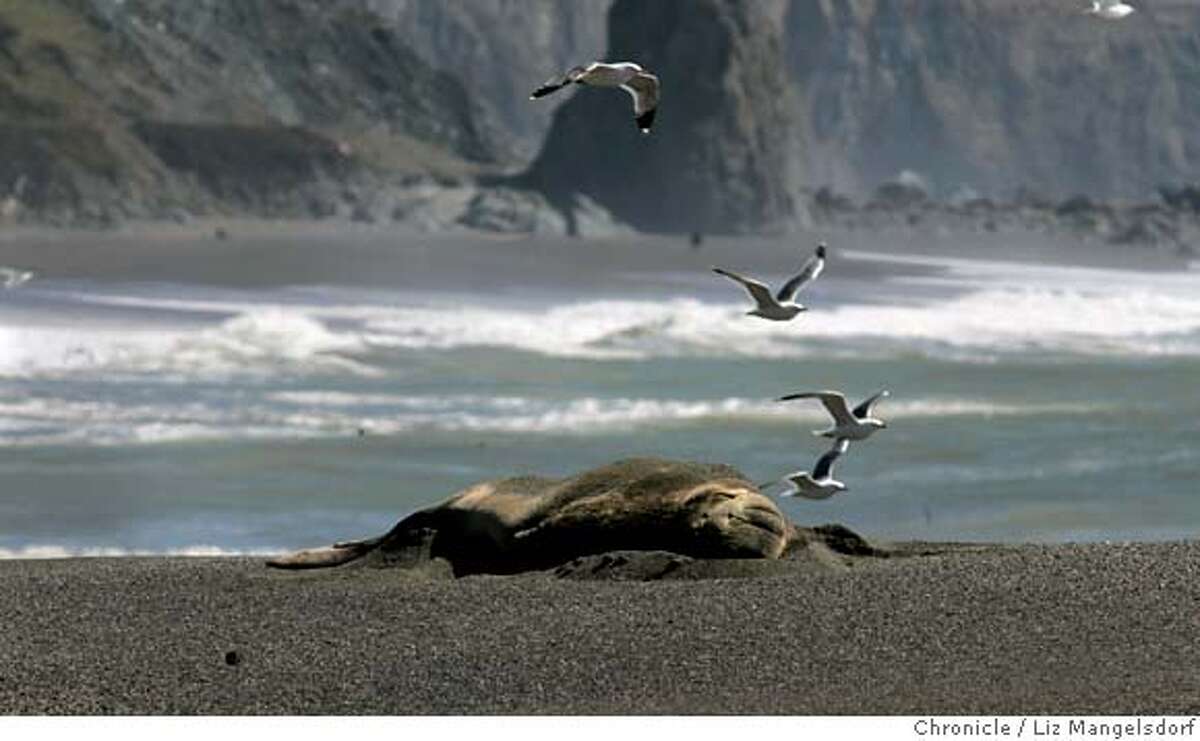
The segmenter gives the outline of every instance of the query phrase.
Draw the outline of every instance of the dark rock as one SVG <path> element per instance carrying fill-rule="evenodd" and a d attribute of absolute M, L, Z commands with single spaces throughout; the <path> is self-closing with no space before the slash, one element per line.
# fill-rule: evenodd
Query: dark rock
<path fill-rule="evenodd" d="M 1076 195 L 1062 202 L 1056 207 L 1055 212 L 1059 217 L 1086 214 L 1090 214 L 1100 210 L 1097 204 L 1093 202 L 1090 198 L 1084 195 Z"/>
<path fill-rule="evenodd" d="M 563 234 L 567 232 L 567 223 L 562 214 L 558 213 L 540 193 L 502 188 L 489 188 L 478 191 L 469 201 L 465 210 L 457 219 L 458 223 L 478 230 L 506 233 L 544 233 Z"/>
<path fill-rule="evenodd" d="M 902 211 L 925 205 L 930 201 L 927 191 L 916 184 L 899 181 L 891 181 L 880 185 L 875 191 L 868 207 L 886 210 Z"/>
<path fill-rule="evenodd" d="M 1200 187 L 1192 185 L 1187 185 L 1177 188 L 1172 188 L 1168 186 L 1159 186 L 1158 191 L 1163 201 L 1172 209 L 1200 213 Z"/>
<path fill-rule="evenodd" d="M 846 212 L 855 210 L 856 206 L 854 202 L 849 196 L 835 192 L 830 186 L 822 186 L 813 194 L 813 204 L 815 208 L 832 212 L 841 211 Z"/>
<path fill-rule="evenodd" d="M 513 2 L 506 0 L 469 0 L 461 3 L 442 0 L 373 0 L 372 7 L 394 25 L 405 41 L 426 65 L 451 73 L 467 90 L 480 109 L 480 120 L 504 160 L 524 166 L 535 157 L 550 125 L 552 109 L 561 101 L 550 100 L 534 106 L 527 100 L 531 86 L 572 66 L 601 57 L 606 49 L 607 13 L 613 0 L 545 0 Z"/>
<path fill-rule="evenodd" d="M 1014 205 L 1020 208 L 1025 208 L 1037 210 L 1047 210 L 1053 208 L 1054 204 L 1052 200 L 1038 191 L 1026 185 L 1021 185 L 1016 191 L 1012 201 Z"/>
<path fill-rule="evenodd" d="M 1167 217 L 1150 215 L 1134 216 L 1134 217 L 1109 238 L 1112 244 L 1127 245 L 1136 245 L 1153 246 L 1180 243 L 1180 232 L 1177 224 Z"/>
<path fill-rule="evenodd" d="M 805 216 L 797 206 L 799 145 L 795 137 L 795 100 L 782 67 L 781 1 L 744 3 L 733 0 L 616 0 L 609 14 L 609 59 L 635 59 L 661 78 L 663 103 L 653 132 L 643 136 L 634 124 L 630 97 L 616 90 L 580 89 L 555 113 L 554 123 L 538 158 L 520 181 L 545 192 L 554 203 L 578 193 L 593 199 L 619 219 L 645 231 L 675 233 L 699 229 L 707 233 L 758 232 L 786 228 Z"/>

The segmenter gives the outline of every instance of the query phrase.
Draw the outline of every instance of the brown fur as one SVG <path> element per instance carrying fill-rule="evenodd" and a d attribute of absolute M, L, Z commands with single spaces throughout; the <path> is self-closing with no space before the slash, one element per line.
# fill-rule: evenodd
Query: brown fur
<path fill-rule="evenodd" d="M 727 466 L 654 459 L 634 459 L 618 462 L 560 480 L 526 477 L 483 482 L 465 489 L 444 502 L 408 516 L 382 537 L 293 554 L 268 561 L 270 566 L 293 569 L 335 566 L 350 562 L 410 566 L 436 559 L 448 560 L 456 574 L 503 573 L 549 568 L 584 555 L 620 550 L 665 550 L 700 558 L 778 558 L 798 534 L 772 501 L 736 470 Z"/>

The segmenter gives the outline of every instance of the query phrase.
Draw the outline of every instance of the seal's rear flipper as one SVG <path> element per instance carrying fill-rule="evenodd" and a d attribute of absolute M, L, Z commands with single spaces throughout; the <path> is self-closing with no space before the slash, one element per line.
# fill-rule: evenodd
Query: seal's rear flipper
<path fill-rule="evenodd" d="M 298 551 L 290 554 L 285 554 L 267 561 L 267 566 L 282 569 L 300 569 L 323 568 L 338 566 L 358 558 L 374 549 L 379 544 L 379 537 L 370 540 L 342 543 L 338 543 L 330 547 Z"/>

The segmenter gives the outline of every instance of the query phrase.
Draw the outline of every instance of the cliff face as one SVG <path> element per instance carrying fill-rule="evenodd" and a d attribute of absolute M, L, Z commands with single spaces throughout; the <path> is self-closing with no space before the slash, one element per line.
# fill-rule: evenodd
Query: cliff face
<path fill-rule="evenodd" d="M 658 73 L 665 87 L 659 126 L 649 140 L 640 140 L 624 120 L 625 106 L 599 91 L 581 90 L 558 114 L 542 153 L 529 172 L 531 182 L 553 194 L 584 192 L 635 225 L 648 230 L 756 231 L 803 219 L 804 190 L 827 186 L 862 197 L 905 170 L 922 174 L 938 196 L 971 191 L 1005 199 L 1023 187 L 1057 197 L 1083 192 L 1097 197 L 1152 198 L 1158 186 L 1194 180 L 1200 168 L 1200 6 L 1181 0 L 1145 1 L 1134 16 L 1114 24 L 1083 15 L 1080 5 L 1058 0 L 785 0 L 775 3 L 724 1 L 642 3 L 620 0 L 611 8 L 608 59 L 637 59 Z"/>
<path fill-rule="evenodd" d="M 479 105 L 485 126 L 497 145 L 505 164 L 524 167 L 532 160 L 543 142 L 558 102 L 552 99 L 541 105 L 530 105 L 527 97 L 532 85 L 574 65 L 600 57 L 606 48 L 607 14 L 611 0 L 372 0 L 370 6 L 395 26 L 398 32 L 429 67 L 455 76 Z"/>
<path fill-rule="evenodd" d="M 71 222 L 150 214 L 172 207 L 201 210 L 218 209 L 299 216 L 296 188 L 329 189 L 357 175 L 470 169 L 495 161 L 495 147 L 478 125 L 471 96 L 451 75 L 431 69 L 409 48 L 398 33 L 356 1 L 331 4 L 282 0 L 172 2 L 168 0 L 7 0 L 0 8 L 0 191 L 13 189 L 27 209 L 44 218 Z"/>
<path fill-rule="evenodd" d="M 182 212 L 298 216 L 361 215 L 370 220 L 405 218 L 412 198 L 393 192 L 417 179 L 472 193 L 471 177 L 529 168 L 517 182 L 539 190 L 568 215 L 580 202 L 649 231 L 776 231 L 806 219 L 811 189 L 827 186 L 862 197 L 906 169 L 922 174 L 940 197 L 958 190 L 1003 199 L 1022 187 L 1051 196 L 1153 198 L 1157 187 L 1200 180 L 1200 5 L 1190 0 L 1141 0 L 1135 15 L 1114 24 L 1085 16 L 1070 0 L 277 0 L 3 0 L 0 4 L 0 206 L 0 218 L 88 224 Z M 532 103 L 527 92 L 552 74 L 593 58 L 640 61 L 663 80 L 663 103 L 652 135 L 638 134 L 623 91 L 574 88 Z M 485 203 L 545 202 L 506 194 Z"/>
<path fill-rule="evenodd" d="M 557 111 L 545 145 L 522 181 L 560 198 L 575 192 L 586 195 L 635 227 L 650 231 L 760 231 L 784 228 L 795 218 L 796 161 L 800 151 L 793 124 L 798 111 L 782 65 L 784 1 L 742 2 L 735 0 L 617 0 L 609 14 L 609 48 L 604 58 L 611 61 L 635 60 L 661 78 L 662 104 L 652 134 L 642 135 L 634 125 L 630 97 L 620 90 L 573 88 L 558 94 L 574 96 Z"/>
<path fill-rule="evenodd" d="M 803 101 L 807 182 L 862 193 L 906 168 L 924 174 L 944 192 L 966 183 L 981 192 L 1004 195 L 1023 185 L 1053 194 L 1084 192 L 1100 196 L 1148 197 L 1159 184 L 1195 177 L 1200 157 L 1200 43 L 1200 6 L 1179 0 L 1136 3 L 1140 12 L 1120 22 L 1105 22 L 1079 13 L 1084 4 L 1049 0 L 792 0 L 787 17 L 787 61 L 794 90 Z"/>

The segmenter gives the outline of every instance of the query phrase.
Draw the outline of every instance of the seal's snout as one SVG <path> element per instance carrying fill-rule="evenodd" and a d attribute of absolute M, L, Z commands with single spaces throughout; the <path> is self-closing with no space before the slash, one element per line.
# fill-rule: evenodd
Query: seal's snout
<path fill-rule="evenodd" d="M 749 505 L 743 508 L 740 518 L 749 525 L 763 529 L 773 534 L 781 537 L 785 536 L 786 528 L 781 513 L 774 506 L 768 507 Z"/>
<path fill-rule="evenodd" d="M 693 527 L 702 532 L 712 551 L 711 557 L 745 557 L 778 558 L 785 546 L 789 530 L 787 520 L 771 500 L 742 483 L 732 485 L 709 487 L 694 492 L 691 501 L 694 511 Z"/>

